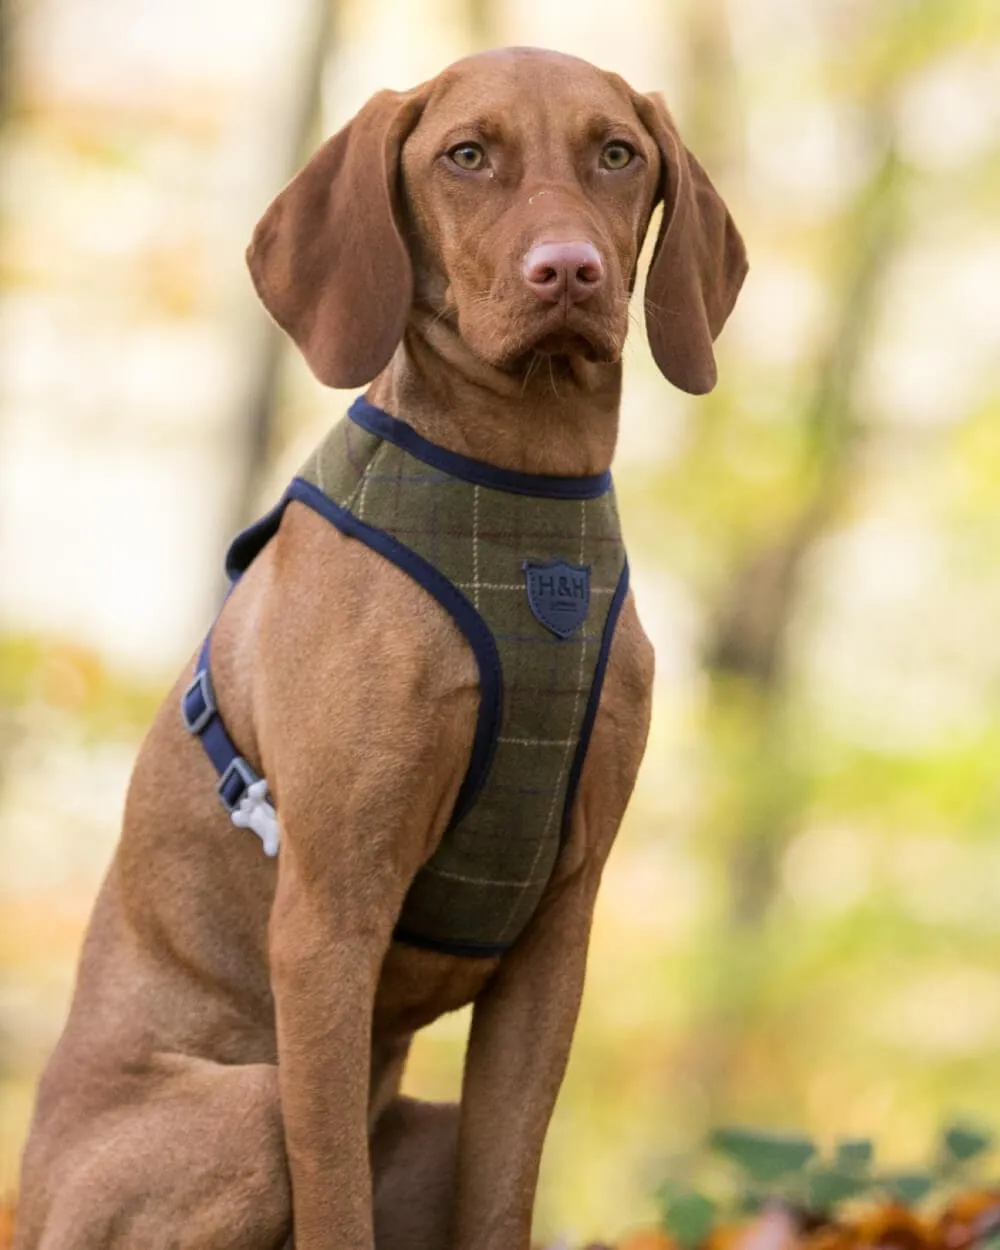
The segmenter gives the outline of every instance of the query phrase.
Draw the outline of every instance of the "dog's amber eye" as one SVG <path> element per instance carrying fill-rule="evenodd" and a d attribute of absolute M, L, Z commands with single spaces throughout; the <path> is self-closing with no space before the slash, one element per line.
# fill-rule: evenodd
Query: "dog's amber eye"
<path fill-rule="evenodd" d="M 449 158 L 461 169 L 469 171 L 475 171 L 480 169 L 484 166 L 486 158 L 484 150 L 480 145 L 473 143 L 463 143 L 451 149 L 448 153 Z"/>
<path fill-rule="evenodd" d="M 631 146 L 621 141 L 613 141 L 606 145 L 601 154 L 601 163 L 604 168 L 612 171 L 623 169 L 633 160 L 635 153 Z"/>

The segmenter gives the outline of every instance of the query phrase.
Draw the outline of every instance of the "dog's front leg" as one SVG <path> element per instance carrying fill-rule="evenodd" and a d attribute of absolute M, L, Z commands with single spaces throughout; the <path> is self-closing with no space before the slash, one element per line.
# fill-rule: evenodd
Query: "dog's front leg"
<path fill-rule="evenodd" d="M 626 602 L 612 651 L 600 711 L 583 770 L 568 839 L 540 908 L 475 1005 L 463 1084 L 457 1193 L 451 1250 L 528 1250 L 535 1190 L 544 1140 L 567 1061 L 582 994 L 593 909 L 602 872 L 630 796 L 643 752 L 649 720 L 653 662 L 652 649 L 639 627 L 631 597 Z"/>
<path fill-rule="evenodd" d="M 377 915 L 369 926 L 330 925 L 335 899 L 324 908 L 284 850 L 271 939 L 272 982 L 277 1018 L 280 1097 L 292 1188 L 296 1250 L 370 1250 L 373 1241 L 367 1129 L 371 1011 L 381 954 L 387 939 Z"/>
<path fill-rule="evenodd" d="M 381 968 L 395 918 L 435 817 L 424 786 L 411 776 L 402 778 L 394 800 L 393 788 L 371 789 L 363 772 L 337 805 L 328 794 L 322 837 L 311 823 L 310 803 L 282 802 L 283 839 L 270 935 L 271 978 L 276 1008 L 279 1086 L 292 1191 L 296 1250 L 371 1250 L 373 1241 L 368 1129 L 373 1004 Z"/>
<path fill-rule="evenodd" d="M 361 738 L 345 769 L 318 769 L 278 796 L 283 838 L 270 931 L 271 978 L 276 1010 L 279 1088 L 291 1182 L 296 1250 L 372 1250 L 372 1196 L 368 1136 L 373 1003 L 383 961 L 407 887 L 450 809 L 462 773 L 463 755 L 428 717 L 413 716 L 373 745 L 374 733 Z"/>
<path fill-rule="evenodd" d="M 291 1184 L 295 1250 L 371 1250 L 373 1217 L 368 1135 L 373 1004 L 383 961 L 407 888 L 447 823 L 465 770 L 476 724 L 478 689 L 476 664 L 451 621 L 411 578 L 296 503 L 291 505 L 275 542 L 273 591 L 269 589 L 257 630 L 255 709 L 262 761 L 281 821 L 281 845 L 269 933 L 269 968 L 276 1015 L 279 1093 Z"/>
<path fill-rule="evenodd" d="M 550 896 L 475 1005 L 463 1085 L 457 1199 L 452 1250 L 527 1250 L 538 1170 L 546 1132 L 565 1069 L 582 993 L 590 925 L 600 866 L 585 864 L 552 888 Z"/>

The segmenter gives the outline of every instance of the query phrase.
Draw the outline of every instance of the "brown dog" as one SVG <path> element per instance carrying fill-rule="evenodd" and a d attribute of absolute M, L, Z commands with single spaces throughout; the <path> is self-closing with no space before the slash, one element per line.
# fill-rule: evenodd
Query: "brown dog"
<path fill-rule="evenodd" d="M 274 860 L 219 807 L 212 766 L 177 714 L 190 667 L 154 722 L 135 767 L 120 846 L 94 909 L 69 1022 L 42 1081 L 24 1168 L 18 1250 L 279 1250 L 293 1239 L 299 1250 L 523 1250 L 528 1245 L 539 1158 L 577 1019 L 594 898 L 645 747 L 653 658 L 629 596 L 620 613 L 565 840 L 534 916 L 504 956 L 451 955 L 392 940 L 411 881 L 442 839 L 469 763 L 480 701 L 480 675 L 471 649 L 450 615 L 403 570 L 296 502 L 229 598 L 214 633 L 212 669 L 221 715 L 245 757 L 267 777 L 280 819 L 282 850 Z M 410 93 L 381 92 L 315 156 L 265 213 L 248 256 L 261 299 L 327 385 L 369 385 L 368 399 L 437 445 L 505 470 L 570 478 L 604 473 L 615 447 L 628 300 L 650 214 L 661 200 L 665 211 L 646 286 L 647 330 L 657 366 L 678 387 L 699 394 L 715 384 L 713 346 L 747 270 L 743 246 L 723 203 L 679 138 L 663 103 L 574 58 L 523 48 L 466 59 Z M 475 1003 L 460 1106 L 428 1106 L 397 1092 L 413 1031 L 470 1001 Z"/>

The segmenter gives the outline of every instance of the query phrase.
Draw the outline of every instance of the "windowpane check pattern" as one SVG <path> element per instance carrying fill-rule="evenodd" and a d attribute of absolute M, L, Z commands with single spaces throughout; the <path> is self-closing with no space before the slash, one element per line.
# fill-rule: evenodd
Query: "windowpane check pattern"
<path fill-rule="evenodd" d="M 472 807 L 453 823 L 411 887 L 400 917 L 400 931 L 432 945 L 507 946 L 517 938 L 534 911 L 552 873 L 561 843 L 569 782 L 611 605 L 626 565 L 613 489 L 588 499 L 536 497 L 478 484 L 449 474 L 346 418 L 330 432 L 299 474 L 366 525 L 382 530 L 432 565 L 466 597 L 494 637 L 502 671 L 502 705 L 490 766 Z M 524 563 L 557 560 L 590 569 L 590 609 L 580 628 L 568 638 L 558 637 L 535 618 L 528 603 Z"/>

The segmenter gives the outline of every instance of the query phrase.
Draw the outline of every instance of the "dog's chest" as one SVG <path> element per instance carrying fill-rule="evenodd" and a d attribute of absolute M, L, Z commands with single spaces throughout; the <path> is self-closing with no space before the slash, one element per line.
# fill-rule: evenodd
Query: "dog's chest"
<path fill-rule="evenodd" d="M 360 400 L 308 460 L 299 477 L 306 498 L 340 528 L 366 542 L 420 582 L 453 617 L 474 650 L 480 673 L 481 707 L 470 766 L 448 828 L 437 850 L 415 879 L 400 916 L 396 937 L 414 944 L 469 954 L 499 954 L 522 932 L 547 885 L 560 848 L 594 716 L 610 642 L 627 582 L 627 565 L 610 477 L 554 479 L 510 473 L 459 457 L 422 440 L 408 427 Z"/>

